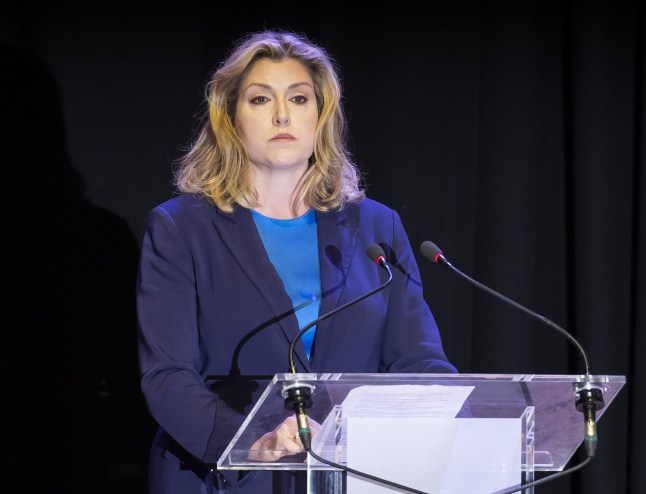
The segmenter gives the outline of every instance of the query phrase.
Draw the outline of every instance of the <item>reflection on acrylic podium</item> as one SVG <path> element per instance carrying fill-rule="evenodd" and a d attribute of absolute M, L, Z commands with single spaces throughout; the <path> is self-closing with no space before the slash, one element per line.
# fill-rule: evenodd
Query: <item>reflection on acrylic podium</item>
<path fill-rule="evenodd" d="M 376 494 L 402 491 L 329 466 L 304 453 L 269 462 L 250 460 L 250 448 L 259 437 L 294 412 L 285 409 L 282 393 L 284 387 L 296 382 L 313 387 L 313 405 L 307 411 L 309 417 L 322 426 L 312 441 L 312 451 L 325 459 L 427 493 L 456 493 L 489 494 L 515 485 L 531 482 L 536 471 L 562 471 L 584 440 L 584 417 L 575 407 L 575 393 L 582 389 L 593 388 L 602 390 L 605 406 L 596 413 L 598 421 L 626 382 L 623 376 L 443 374 L 277 374 L 273 379 L 219 460 L 218 470 L 307 470 L 309 494 Z"/>

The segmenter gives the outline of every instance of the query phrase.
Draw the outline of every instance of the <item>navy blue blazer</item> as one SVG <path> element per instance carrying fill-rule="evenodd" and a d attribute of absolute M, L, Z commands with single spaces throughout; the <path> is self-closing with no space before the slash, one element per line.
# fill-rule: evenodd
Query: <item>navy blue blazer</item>
<path fill-rule="evenodd" d="M 239 207 L 227 214 L 199 196 L 181 195 L 162 204 L 150 212 L 143 241 L 138 282 L 137 302 L 140 332 L 139 347 L 142 389 L 150 411 L 164 433 L 158 436 L 153 457 L 174 459 L 165 466 L 158 463 L 151 467 L 151 492 L 175 492 L 162 484 L 170 479 L 168 468 L 179 468 L 175 457 L 183 454 L 214 464 L 252 406 L 247 397 L 236 401 L 226 392 L 205 384 L 208 375 L 269 375 L 288 371 L 288 345 L 300 329 L 288 295 L 265 251 L 249 210 Z M 424 298 L 418 268 L 398 213 L 373 200 L 365 199 L 340 211 L 316 214 L 322 295 L 320 315 L 384 283 L 387 274 L 365 254 L 369 244 L 377 243 L 383 246 L 395 275 L 389 287 L 318 324 L 311 360 L 307 360 L 302 343 L 297 343 L 295 364 L 299 372 L 373 373 L 377 372 L 446 373 L 457 372 L 444 355 L 438 329 Z M 176 492 L 189 487 L 177 480 Z M 169 438 L 179 452 L 168 446 Z"/>

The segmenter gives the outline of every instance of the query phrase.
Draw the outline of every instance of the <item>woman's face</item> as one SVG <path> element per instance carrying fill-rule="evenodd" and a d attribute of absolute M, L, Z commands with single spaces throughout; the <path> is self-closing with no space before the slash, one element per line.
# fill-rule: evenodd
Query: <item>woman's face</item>
<path fill-rule="evenodd" d="M 235 128 L 247 152 L 251 164 L 259 170 L 283 170 L 287 169 L 304 172 L 308 165 L 308 161 L 313 152 L 315 130 L 318 120 L 317 106 L 312 78 L 308 70 L 298 60 L 288 59 L 280 62 L 261 60 L 256 62 L 243 81 L 236 108 Z"/>

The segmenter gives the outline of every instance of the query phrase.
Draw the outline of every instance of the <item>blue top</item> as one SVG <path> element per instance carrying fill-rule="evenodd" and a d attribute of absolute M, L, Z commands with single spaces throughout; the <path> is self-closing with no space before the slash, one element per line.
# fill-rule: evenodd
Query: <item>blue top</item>
<path fill-rule="evenodd" d="M 310 209 L 305 215 L 294 219 L 273 219 L 252 210 L 252 216 L 270 260 L 282 280 L 286 290 L 291 299 L 300 329 L 318 317 L 320 302 L 320 275 L 316 216 L 314 210 Z M 309 360 L 315 333 L 316 326 L 312 326 L 301 338 L 306 350 L 307 357 Z"/>

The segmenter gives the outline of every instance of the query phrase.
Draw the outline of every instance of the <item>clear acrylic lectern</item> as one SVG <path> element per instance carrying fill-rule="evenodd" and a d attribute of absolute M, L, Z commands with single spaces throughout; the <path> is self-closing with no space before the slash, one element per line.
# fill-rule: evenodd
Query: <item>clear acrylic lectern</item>
<path fill-rule="evenodd" d="M 307 410 L 309 417 L 322 425 L 313 440 L 312 448 L 318 455 L 333 462 L 428 493 L 490 493 L 533 480 L 535 471 L 561 471 L 584 440 L 584 419 L 575 406 L 575 393 L 582 388 L 596 388 L 603 392 L 604 407 L 597 412 L 597 420 L 605 412 L 625 383 L 625 376 L 442 374 L 276 374 L 218 462 L 218 470 L 304 470 L 308 471 L 308 494 L 350 494 L 402 492 L 328 466 L 303 453 L 268 462 L 255 460 L 249 449 L 261 435 L 272 429 L 293 412 L 285 409 L 282 390 L 296 381 L 313 387 L 313 406 Z"/>

